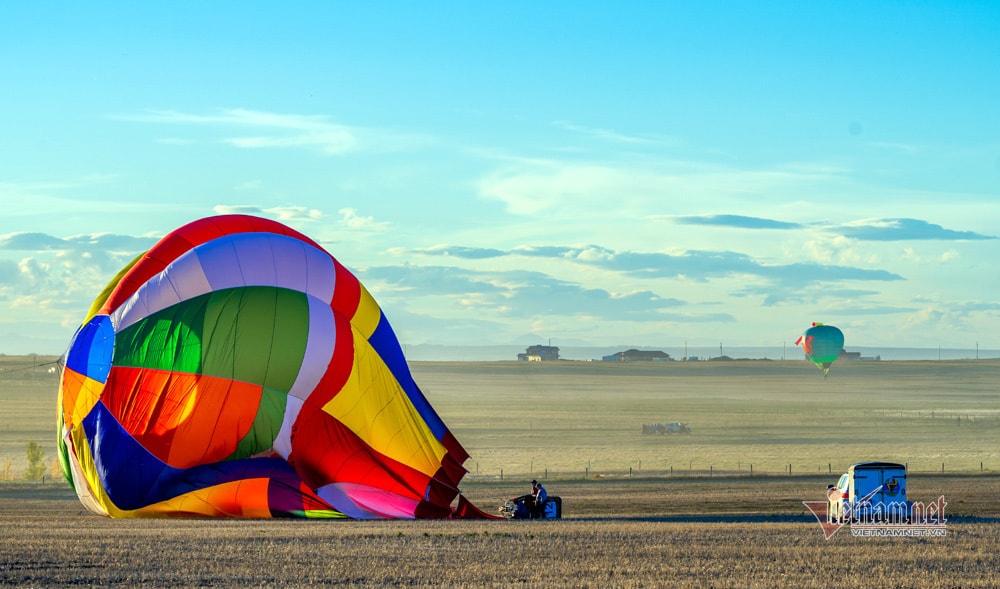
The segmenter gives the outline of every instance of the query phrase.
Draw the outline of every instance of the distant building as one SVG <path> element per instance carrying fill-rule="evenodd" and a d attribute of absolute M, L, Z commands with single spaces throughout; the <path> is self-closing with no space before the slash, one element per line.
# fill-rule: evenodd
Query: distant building
<path fill-rule="evenodd" d="M 638 361 L 657 362 L 668 361 L 672 360 L 669 354 L 658 350 L 648 351 L 643 351 L 635 349 L 628 350 L 602 357 L 602 360 L 607 361 L 634 362 Z"/>
<path fill-rule="evenodd" d="M 517 354 L 518 361 L 544 361 L 559 360 L 559 348 L 555 346 L 535 345 L 526 348 L 526 352 Z"/>
<path fill-rule="evenodd" d="M 880 355 L 872 356 L 862 356 L 860 352 L 848 352 L 843 349 L 839 357 L 844 359 L 854 361 L 880 361 Z"/>

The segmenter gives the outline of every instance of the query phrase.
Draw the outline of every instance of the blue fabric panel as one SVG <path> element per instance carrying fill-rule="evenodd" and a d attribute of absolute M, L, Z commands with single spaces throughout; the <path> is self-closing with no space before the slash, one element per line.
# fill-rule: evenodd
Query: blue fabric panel
<path fill-rule="evenodd" d="M 106 383 L 110 370 L 114 348 L 115 334 L 110 318 L 106 315 L 97 315 L 79 329 L 73 341 L 73 347 L 67 352 L 66 366 L 72 370 L 99 382 Z"/>
<path fill-rule="evenodd" d="M 440 442 L 448 431 L 446 426 L 431 406 L 413 379 L 398 341 L 384 313 L 381 313 L 380 322 L 368 341 L 379 355 L 405 391 L 411 402 L 425 421 L 431 431 Z"/>
<path fill-rule="evenodd" d="M 253 478 L 279 479 L 295 488 L 302 482 L 287 462 L 279 458 L 253 458 L 209 464 L 185 469 L 170 467 L 145 450 L 117 421 L 102 404 L 98 403 L 83 422 L 85 432 L 94 453 L 94 459 L 101 483 L 112 502 L 122 510 L 132 510 L 173 498 L 192 491 L 230 482 Z"/>

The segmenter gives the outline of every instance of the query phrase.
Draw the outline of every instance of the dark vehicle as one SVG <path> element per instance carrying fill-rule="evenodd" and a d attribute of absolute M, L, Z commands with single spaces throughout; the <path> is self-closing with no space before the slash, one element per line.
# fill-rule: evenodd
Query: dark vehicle
<path fill-rule="evenodd" d="M 532 495 L 528 494 L 508 500 L 504 505 L 500 506 L 499 511 L 503 516 L 509 519 L 556 519 L 561 518 L 562 506 L 561 498 L 557 496 L 549 496 L 546 500 L 544 506 L 539 510 L 534 510 L 534 500 Z"/>

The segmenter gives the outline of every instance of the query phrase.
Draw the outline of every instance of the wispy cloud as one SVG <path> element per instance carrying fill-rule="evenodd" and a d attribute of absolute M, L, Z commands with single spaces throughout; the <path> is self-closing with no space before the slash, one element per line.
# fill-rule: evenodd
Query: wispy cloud
<path fill-rule="evenodd" d="M 310 149 L 327 155 L 338 156 L 361 152 L 392 152 L 423 148 L 437 142 L 434 138 L 426 135 L 347 125 L 331 121 L 328 116 L 275 113 L 250 109 L 232 108 L 219 110 L 209 114 L 198 114 L 173 110 L 147 110 L 137 113 L 108 115 L 113 119 L 133 122 L 218 129 L 219 136 L 211 139 L 240 149 Z M 172 136 L 157 142 L 181 145 L 196 143 L 195 138 Z"/>
<path fill-rule="evenodd" d="M 731 214 L 673 216 L 673 221 L 679 224 L 712 226 L 748 229 L 763 229 L 786 230 L 813 228 L 863 241 L 950 240 L 990 240 L 998 237 L 969 231 L 952 230 L 924 220 L 909 218 L 895 218 L 865 219 L 838 225 L 832 225 L 828 223 L 816 223 L 808 225 L 771 219 Z"/>
<path fill-rule="evenodd" d="M 664 143 L 669 142 L 664 139 L 658 139 L 642 136 L 625 134 L 617 131 L 606 129 L 590 127 L 573 123 L 568 121 L 556 121 L 552 124 L 558 128 L 575 133 L 584 135 L 605 141 L 628 144 L 641 144 L 646 145 Z"/>
<path fill-rule="evenodd" d="M 599 215 L 638 210 L 651 219 L 658 216 L 648 214 L 652 206 L 659 208 L 668 200 L 683 210 L 704 203 L 730 205 L 756 195 L 795 195 L 805 186 L 819 182 L 826 184 L 841 181 L 844 171 L 836 167 L 813 165 L 789 165 L 761 170 L 734 169 L 698 161 L 657 161 L 655 165 L 646 160 L 621 164 L 603 160 L 594 162 L 530 161 L 513 162 L 481 178 L 476 185 L 481 198 L 503 202 L 509 212 L 516 215 L 529 216 L 545 212 L 551 214 L 566 210 L 577 216 L 582 212 L 592 211 Z"/>
<path fill-rule="evenodd" d="M 176 124 L 206 126 L 241 129 L 255 129 L 263 132 L 258 134 L 226 137 L 220 141 L 239 148 L 313 148 L 329 155 L 339 155 L 359 150 L 361 146 L 358 130 L 345 125 L 330 122 L 327 117 L 292 114 L 275 113 L 246 109 L 224 109 L 212 114 L 195 114 L 172 110 L 149 110 L 136 114 L 121 114 L 110 117 L 120 120 L 161 124 Z M 183 143 L 185 139 L 172 138 L 170 142 Z"/>
<path fill-rule="evenodd" d="M 728 214 L 681 216 L 673 219 L 678 224 L 695 225 L 718 226 L 750 229 L 774 229 L 778 230 L 799 229 L 803 227 L 801 224 L 781 221 L 771 219 Z"/>
<path fill-rule="evenodd" d="M 253 205 L 215 205 L 212 210 L 218 214 L 241 214 L 267 217 L 286 222 L 297 221 L 316 221 L 322 219 L 324 215 L 320 210 L 297 206 L 273 207 L 261 207 Z"/>
<path fill-rule="evenodd" d="M 508 254 L 505 251 L 492 248 L 483 248 L 460 246 L 437 245 L 427 248 L 421 248 L 410 250 L 413 253 L 426 255 L 451 257 L 467 259 L 484 259 L 500 257 Z"/>
<path fill-rule="evenodd" d="M 84 234 L 62 238 L 55 237 L 44 233 L 22 232 L 0 235 L 0 250 L 37 252 L 52 251 L 68 251 L 99 250 L 115 252 L 141 252 L 152 246 L 156 241 L 157 237 L 140 237 L 108 233 Z"/>
<path fill-rule="evenodd" d="M 557 279 L 545 273 L 530 271 L 481 271 L 445 266 L 381 266 L 367 269 L 363 273 L 366 284 L 381 283 L 405 295 L 409 299 L 424 296 L 449 298 L 467 310 L 484 310 L 503 315 L 514 315 L 524 318 L 547 315 L 582 316 L 599 319 L 632 320 L 654 320 L 657 313 L 684 305 L 683 301 L 662 297 L 650 291 L 614 293 L 604 289 L 587 288 L 577 283 Z"/>
<path fill-rule="evenodd" d="M 905 218 L 888 218 L 884 219 L 864 220 L 831 228 L 847 237 L 865 241 L 944 240 L 986 240 L 997 239 L 996 236 L 985 235 L 969 231 L 958 231 L 944 228 L 940 225 L 917 219 Z"/>
<path fill-rule="evenodd" d="M 118 175 L 95 173 L 64 180 L 53 180 L 41 182 L 24 182 L 20 183 L 6 182 L 0 182 L 0 196 L 22 197 L 28 194 L 36 194 L 68 190 L 72 190 L 110 183 L 116 179 Z"/>
<path fill-rule="evenodd" d="M 341 216 L 339 223 L 343 226 L 356 230 L 367 231 L 384 231 L 391 228 L 391 223 L 376 221 L 374 217 L 361 215 L 353 208 L 341 208 L 338 212 Z"/>
<path fill-rule="evenodd" d="M 444 246 L 410 251 L 426 255 L 452 255 L 451 252 L 460 252 L 459 257 L 472 259 L 510 255 L 567 260 L 642 277 L 655 278 L 683 277 L 691 279 L 704 279 L 735 274 L 747 274 L 784 280 L 800 280 L 810 282 L 820 280 L 839 280 L 843 279 L 889 281 L 903 278 L 888 271 L 843 266 L 807 263 L 765 265 L 757 262 L 750 255 L 729 251 L 709 251 L 691 250 L 677 255 L 658 252 L 617 251 L 595 245 L 582 246 L 547 246 L 543 247 L 523 246 L 504 252 L 492 249 Z"/>

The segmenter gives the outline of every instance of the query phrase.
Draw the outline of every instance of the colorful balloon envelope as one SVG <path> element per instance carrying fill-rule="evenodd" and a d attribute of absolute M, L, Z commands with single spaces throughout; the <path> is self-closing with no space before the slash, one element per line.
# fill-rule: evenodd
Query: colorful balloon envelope
<path fill-rule="evenodd" d="M 82 502 L 93 512 L 114 517 L 183 516 L 203 517 L 444 518 L 482 514 L 461 497 L 458 487 L 468 455 L 429 404 L 411 376 L 399 344 L 385 316 L 364 286 L 316 242 L 278 222 L 235 214 L 202 219 L 175 230 L 123 269 L 97 298 L 67 350 L 59 391 L 59 449 L 63 470 Z"/>
<path fill-rule="evenodd" d="M 842 354 L 844 343 L 844 334 L 836 327 L 819 323 L 813 323 L 795 343 L 801 345 L 807 358 L 827 374 L 832 364 Z"/>

